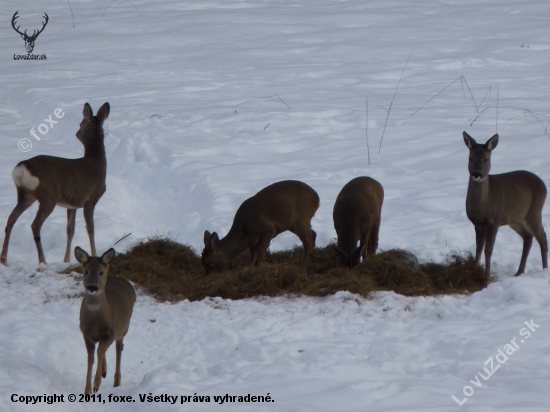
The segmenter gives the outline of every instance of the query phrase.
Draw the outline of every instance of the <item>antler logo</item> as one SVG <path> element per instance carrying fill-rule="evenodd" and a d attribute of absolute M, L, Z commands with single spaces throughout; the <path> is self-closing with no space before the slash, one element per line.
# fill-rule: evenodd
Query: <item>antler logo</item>
<path fill-rule="evenodd" d="M 25 46 L 28 54 L 33 52 L 35 42 L 39 34 L 43 31 L 47 24 L 49 20 L 48 14 L 44 13 L 45 20 L 43 23 L 43 27 L 39 30 L 34 30 L 31 36 L 27 35 L 27 29 L 24 33 L 19 30 L 20 25 L 16 27 L 16 21 L 18 17 L 18 11 L 16 11 L 12 18 L 12 26 L 17 33 L 19 33 L 25 42 Z"/>

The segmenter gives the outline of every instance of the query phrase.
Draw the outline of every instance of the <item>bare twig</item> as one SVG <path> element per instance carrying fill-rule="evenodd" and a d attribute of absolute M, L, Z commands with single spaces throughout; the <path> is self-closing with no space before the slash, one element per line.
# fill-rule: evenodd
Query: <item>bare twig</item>
<path fill-rule="evenodd" d="M 476 118 L 471 119 L 470 127 L 471 125 L 472 127 L 474 123 L 480 118 L 481 118 L 481 114 L 485 112 L 485 111 L 490 109 L 492 107 L 488 107 L 480 111 L 479 114 L 474 117 Z"/>
<path fill-rule="evenodd" d="M 498 120 L 499 102 L 499 84 L 497 87 L 497 99 L 496 116 L 495 133 L 498 133 Z"/>
<path fill-rule="evenodd" d="M 118 0 L 114 0 L 105 8 L 103 13 L 101 19 L 102 20 L 106 11 L 113 3 L 117 1 Z M 125 0 L 129 3 L 137 10 L 139 14 L 143 17 L 142 13 L 140 11 L 133 3 L 128 0 Z"/>
<path fill-rule="evenodd" d="M 366 98 L 366 137 L 367 147 L 368 161 L 368 165 L 370 165 L 370 152 L 368 134 L 368 119 L 369 115 L 368 102 L 368 95 Z"/>
<path fill-rule="evenodd" d="M 272 96 L 268 96 L 250 99 L 244 102 L 240 103 L 235 106 L 232 106 L 235 108 L 242 105 L 252 101 L 263 99 L 269 99 L 267 98 L 277 97 L 287 108 L 291 109 L 292 108 L 277 95 L 270 95 Z"/>
<path fill-rule="evenodd" d="M 122 241 L 124 239 L 131 235 L 133 233 L 130 233 L 124 236 L 116 242 L 113 244 L 115 245 Z"/>
<path fill-rule="evenodd" d="M 75 28 L 74 15 L 72 9 L 72 8 L 69 1 L 67 0 L 67 2 L 69 6 L 72 18 L 73 26 L 73 28 Z"/>
<path fill-rule="evenodd" d="M 412 116 L 416 114 L 416 113 L 422 109 L 434 99 L 444 91 L 455 83 L 459 81 L 460 81 L 463 88 L 464 88 L 464 84 L 466 84 L 466 86 L 471 96 L 473 102 L 476 109 L 476 114 L 480 115 L 479 114 L 479 109 L 472 92 L 464 76 L 460 76 L 460 77 L 456 79 L 449 84 L 437 93 L 419 108 L 410 115 Z"/>
<path fill-rule="evenodd" d="M 526 44 L 527 44 L 527 47 L 525 48 L 529 48 L 530 45 L 526 43 L 528 43 L 531 40 L 535 37 L 542 34 L 546 34 L 549 32 L 542 32 L 534 35 L 527 39 L 521 46 L 521 48 L 524 48 Z"/>
<path fill-rule="evenodd" d="M 465 76 L 461 76 L 461 82 L 465 83 L 468 90 L 472 98 L 474 104 L 476 108 L 476 113 L 479 114 L 479 108 L 476 102 L 472 92 L 470 88 L 468 83 L 464 77 Z"/>
<path fill-rule="evenodd" d="M 384 135 L 385 133 L 386 126 L 388 121 L 390 112 L 397 92 L 399 86 L 406 68 L 409 60 L 412 54 L 412 52 L 411 52 L 408 57 L 398 82 L 388 110 L 387 115 L 384 126 L 382 135 L 380 141 L 379 149 L 379 153 L 380 153 Z"/>
<path fill-rule="evenodd" d="M 492 85 L 490 85 L 481 102 L 479 106 L 480 107 L 482 106 L 487 96 L 487 95 L 491 95 L 492 91 Z M 478 113 L 474 119 L 471 122 L 470 126 L 472 126 L 475 121 L 480 118 L 482 113 L 487 110 L 491 108 L 489 107 L 488 107 L 478 112 Z M 498 94 L 497 96 L 497 122 L 498 120 Z"/>
<path fill-rule="evenodd" d="M 267 128 L 267 126 L 268 128 L 271 123 L 269 123 L 264 127 L 263 131 L 265 131 Z"/>
<path fill-rule="evenodd" d="M 542 122 L 538 116 L 528 109 L 525 109 L 523 113 L 524 115 L 527 113 L 531 115 L 536 118 L 538 122 L 542 125 L 545 131 L 545 133 L 543 133 L 549 137 L 550 137 L 550 135 L 548 131 L 548 124 L 546 125 Z"/>

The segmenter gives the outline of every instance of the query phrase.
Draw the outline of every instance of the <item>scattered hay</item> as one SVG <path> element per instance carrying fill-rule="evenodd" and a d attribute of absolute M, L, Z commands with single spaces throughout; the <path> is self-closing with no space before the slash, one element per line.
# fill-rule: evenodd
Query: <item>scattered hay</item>
<path fill-rule="evenodd" d="M 456 253 L 452 255 L 443 263 L 425 263 L 416 268 L 411 267 L 403 257 L 403 251 L 389 250 L 367 258 L 365 262 L 352 269 L 341 267 L 339 259 L 331 245 L 314 250 L 308 276 L 301 271 L 303 252 L 301 246 L 290 250 L 266 254 L 263 265 L 258 267 L 250 266 L 248 252 L 239 255 L 227 270 L 207 275 L 202 266 L 199 254 L 190 247 L 163 237 L 155 237 L 137 244 L 125 253 L 117 254 L 110 273 L 130 280 L 160 301 L 177 301 L 185 299 L 193 301 L 215 296 L 231 299 L 240 299 L 258 296 L 277 296 L 287 294 L 317 296 L 325 296 L 344 290 L 367 297 L 371 291 L 391 291 L 408 296 L 433 295 L 445 293 L 464 293 L 477 291 L 484 287 L 484 270 L 475 264 L 471 256 L 464 257 Z M 70 266 L 69 271 L 78 269 Z"/>

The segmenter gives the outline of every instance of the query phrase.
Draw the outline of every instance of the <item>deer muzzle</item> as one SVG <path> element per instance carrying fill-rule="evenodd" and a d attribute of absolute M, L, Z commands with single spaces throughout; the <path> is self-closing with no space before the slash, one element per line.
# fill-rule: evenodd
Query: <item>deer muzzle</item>
<path fill-rule="evenodd" d="M 93 294 L 97 293 L 98 289 L 98 287 L 94 285 L 88 285 L 86 288 L 86 292 L 92 294 Z"/>

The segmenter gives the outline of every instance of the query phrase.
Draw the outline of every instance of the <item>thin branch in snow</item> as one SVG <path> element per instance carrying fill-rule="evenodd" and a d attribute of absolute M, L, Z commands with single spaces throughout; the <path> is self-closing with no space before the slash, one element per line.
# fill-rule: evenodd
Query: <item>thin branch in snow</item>
<path fill-rule="evenodd" d="M 368 161 L 368 165 L 370 165 L 370 152 L 368 134 L 368 119 L 369 115 L 368 102 L 368 97 L 367 95 L 366 102 L 366 137 L 367 147 Z"/>
<path fill-rule="evenodd" d="M 232 107 L 234 107 L 235 108 L 242 105 L 252 101 L 263 99 L 269 99 L 267 98 L 277 97 L 287 108 L 291 109 L 292 108 L 277 95 L 272 95 L 270 96 L 260 97 L 247 100 L 247 101 L 240 103 Z"/>
<path fill-rule="evenodd" d="M 395 97 L 401 81 L 405 70 L 412 54 L 412 52 L 411 52 L 408 57 L 398 82 L 388 110 L 387 115 L 384 126 L 382 135 L 380 141 L 379 149 L 379 153 L 380 153 L 384 135 L 389 116 Z"/>

